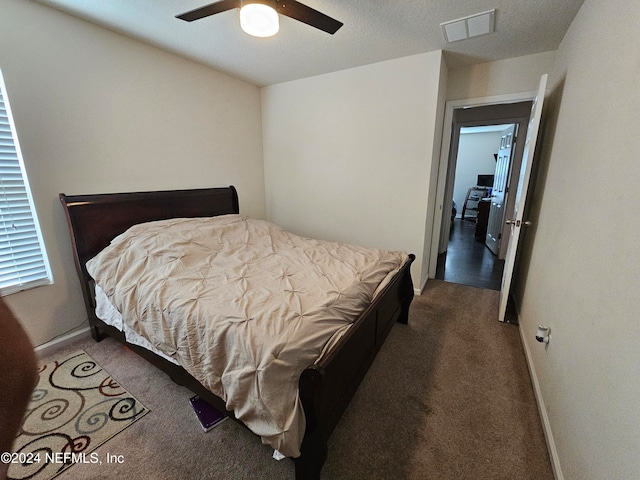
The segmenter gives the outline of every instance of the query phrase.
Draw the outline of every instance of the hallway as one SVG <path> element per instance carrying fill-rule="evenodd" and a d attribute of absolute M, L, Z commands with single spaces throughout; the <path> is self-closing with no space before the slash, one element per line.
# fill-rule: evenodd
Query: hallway
<path fill-rule="evenodd" d="M 498 260 L 486 246 L 483 242 L 476 241 L 474 237 L 475 231 L 475 221 L 471 219 L 463 220 L 459 218 L 455 218 L 452 224 L 447 251 L 439 255 L 436 274 L 436 278 L 444 281 L 500 291 L 504 260 Z"/>

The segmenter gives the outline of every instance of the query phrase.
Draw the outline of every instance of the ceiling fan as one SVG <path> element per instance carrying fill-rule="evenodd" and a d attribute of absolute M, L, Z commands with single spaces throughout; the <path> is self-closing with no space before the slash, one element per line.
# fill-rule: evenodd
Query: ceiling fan
<path fill-rule="evenodd" d="M 256 36 L 270 36 L 277 33 L 279 26 L 278 13 L 289 17 L 326 32 L 332 35 L 344 24 L 314 9 L 294 0 L 222 0 L 176 16 L 176 18 L 189 22 L 236 8 L 240 8 L 240 20 L 242 29 L 249 34 Z M 256 30 L 248 31 L 255 26 Z"/>

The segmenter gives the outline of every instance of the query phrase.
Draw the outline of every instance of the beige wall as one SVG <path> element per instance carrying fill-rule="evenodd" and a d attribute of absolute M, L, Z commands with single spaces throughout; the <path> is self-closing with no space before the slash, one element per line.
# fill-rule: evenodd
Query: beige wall
<path fill-rule="evenodd" d="M 81 324 L 86 316 L 74 267 L 63 212 L 57 197 L 60 192 L 69 194 L 223 186 L 233 184 L 238 188 L 242 212 L 259 217 L 265 217 L 259 89 L 254 86 L 32 2 L 20 0 L 1 0 L 0 5 L 0 64 L 10 99 L 20 142 L 56 284 L 4 297 L 24 323 L 35 344 L 41 344 Z"/>
<path fill-rule="evenodd" d="M 554 444 L 552 452 L 558 467 L 558 478 L 587 480 L 640 478 L 640 448 L 640 227 L 629 201 L 636 197 L 640 175 L 638 124 L 640 120 L 640 28 L 640 3 L 635 0 L 616 0 L 604 3 L 594 0 L 586 0 L 561 44 L 550 83 L 535 189 L 526 214 L 534 223 L 523 244 L 517 287 L 521 330 L 543 406 L 543 415 Z M 551 339 L 547 348 L 533 340 L 538 323 L 551 327 Z"/>
<path fill-rule="evenodd" d="M 417 255 L 412 271 L 416 287 L 420 279 L 433 153 L 439 149 L 440 134 L 438 114 L 444 103 L 440 80 L 444 70 L 441 52 L 432 52 L 262 88 L 263 126 L 267 213 L 270 220 L 302 235 L 349 242 L 381 248 L 406 250 Z"/>
<path fill-rule="evenodd" d="M 450 69 L 447 87 L 447 101 L 475 98 L 489 97 L 499 95 L 519 94 L 523 92 L 537 92 L 538 83 L 542 74 L 550 72 L 553 67 L 555 52 L 552 51 L 470 66 Z"/>

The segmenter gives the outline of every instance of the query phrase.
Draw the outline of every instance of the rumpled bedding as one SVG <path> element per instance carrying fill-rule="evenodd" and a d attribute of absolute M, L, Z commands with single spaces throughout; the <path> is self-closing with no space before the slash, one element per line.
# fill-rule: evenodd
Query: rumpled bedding
<path fill-rule="evenodd" d="M 147 339 L 155 348 L 176 361 L 207 388 L 225 401 L 228 409 L 266 443 L 286 456 L 299 457 L 305 425 L 304 413 L 298 395 L 298 380 L 302 371 L 316 360 L 333 340 L 342 334 L 370 303 L 378 286 L 398 271 L 407 260 L 406 252 L 387 251 L 300 237 L 268 222 L 237 215 L 224 215 L 218 217 L 173 219 L 136 225 L 114 239 L 110 245 L 87 263 L 87 270 L 120 313 L 129 328 Z"/>

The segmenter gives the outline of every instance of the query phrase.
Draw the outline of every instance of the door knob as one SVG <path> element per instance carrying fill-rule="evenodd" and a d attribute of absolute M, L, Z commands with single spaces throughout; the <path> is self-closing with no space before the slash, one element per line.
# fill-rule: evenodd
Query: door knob
<path fill-rule="evenodd" d="M 504 222 L 508 225 L 517 223 L 516 222 L 515 220 L 506 220 L 506 222 Z"/>

